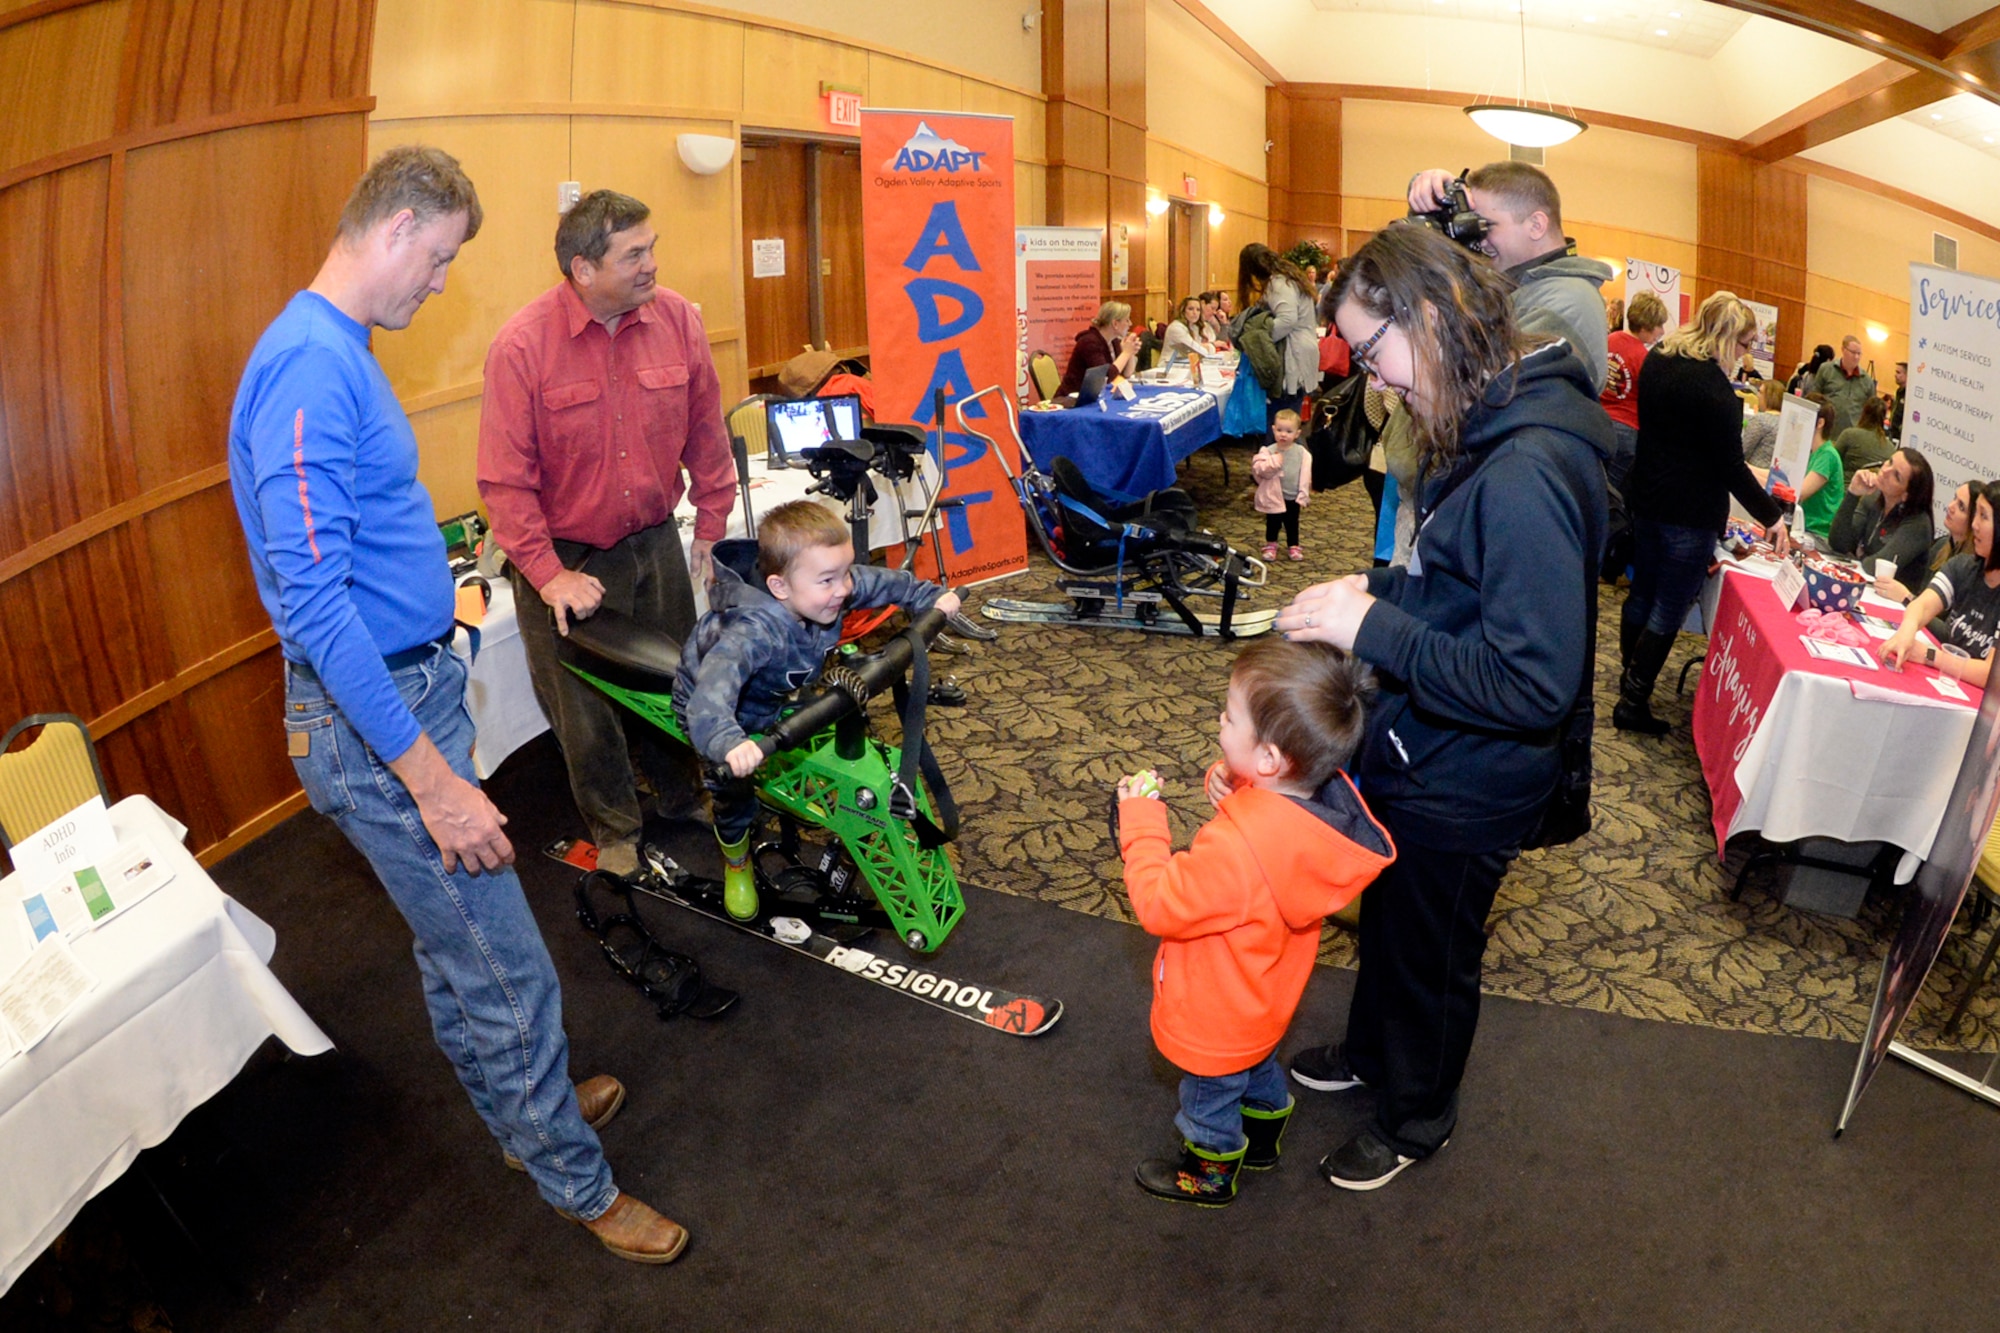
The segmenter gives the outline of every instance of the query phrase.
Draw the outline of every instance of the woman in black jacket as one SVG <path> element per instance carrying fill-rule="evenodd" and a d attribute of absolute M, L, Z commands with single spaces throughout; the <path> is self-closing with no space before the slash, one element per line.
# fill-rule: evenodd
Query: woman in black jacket
<path fill-rule="evenodd" d="M 1457 1093 L 1477 1023 L 1485 920 L 1507 866 L 1540 826 L 1561 768 L 1556 734 L 1580 699 L 1588 701 L 1596 562 L 1607 524 L 1603 465 L 1614 439 L 1587 370 L 1567 345 L 1521 334 L 1504 277 L 1464 249 L 1420 224 L 1384 228 L 1342 267 L 1330 297 L 1338 330 L 1376 387 L 1396 390 L 1411 412 L 1421 483 L 1405 502 L 1422 504 L 1410 564 L 1350 576 L 1302 591 L 1275 622 L 1288 638 L 1331 642 L 1374 665 L 1381 686 L 1353 772 L 1372 810 L 1394 838 L 1398 858 L 1361 898 L 1360 967 L 1344 1042 L 1299 1052 L 1290 1066 L 1295 1081 L 1322 1091 L 1366 1085 L 1378 1092 L 1374 1121 L 1320 1164 L 1339 1188 L 1371 1190 L 1443 1146 L 1457 1122 Z"/>
<path fill-rule="evenodd" d="M 1923 456 L 1909 447 L 1898 447 L 1879 470 L 1864 469 L 1853 474 L 1830 527 L 1830 544 L 1835 552 L 1869 561 L 1889 560 L 1897 566 L 1893 579 L 1906 587 L 1922 587 L 1926 581 L 1933 538 L 1932 514 L 1934 483 L 1931 467 Z"/>
<path fill-rule="evenodd" d="M 1757 337 L 1756 317 L 1732 292 L 1715 292 L 1703 302 L 1692 323 L 1669 336 L 1646 359 L 1638 382 L 1640 430 L 1626 498 L 1634 519 L 1633 580 L 1621 615 L 1621 692 L 1612 718 L 1617 729 L 1652 735 L 1665 734 L 1670 726 L 1650 713 L 1650 697 L 1682 623 L 1700 593 L 1725 523 L 1732 492 L 1758 521 L 1772 528 L 1781 554 L 1785 548 L 1786 532 L 1776 525 L 1783 511 L 1749 469 L 1742 452 L 1743 407 L 1729 384 L 1729 371 Z"/>

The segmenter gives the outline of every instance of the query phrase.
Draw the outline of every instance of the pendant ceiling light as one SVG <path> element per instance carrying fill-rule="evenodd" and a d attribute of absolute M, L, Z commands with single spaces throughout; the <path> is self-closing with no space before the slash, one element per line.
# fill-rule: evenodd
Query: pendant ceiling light
<path fill-rule="evenodd" d="M 1521 57 L 1518 101 L 1511 103 L 1480 103 L 1464 108 L 1464 112 L 1482 130 L 1511 145 L 1535 148 L 1551 147 L 1568 141 L 1589 127 L 1573 115 L 1555 110 L 1552 104 L 1532 105 L 1527 99 L 1525 7 L 1524 3 L 1518 7 Z"/>

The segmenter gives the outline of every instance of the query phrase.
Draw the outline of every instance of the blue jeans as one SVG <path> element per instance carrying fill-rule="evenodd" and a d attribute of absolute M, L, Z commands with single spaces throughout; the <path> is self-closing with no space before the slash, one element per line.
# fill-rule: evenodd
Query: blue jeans
<path fill-rule="evenodd" d="M 1607 485 L 1616 490 L 1623 496 L 1628 476 L 1636 455 L 1637 429 L 1614 420 L 1612 424 L 1614 433 L 1614 450 L 1605 463 Z"/>
<path fill-rule="evenodd" d="M 1662 524 L 1638 517 L 1634 523 L 1633 583 L 1622 611 L 1623 626 L 1628 640 L 1644 630 L 1667 635 L 1676 634 L 1702 590 L 1715 549 L 1717 533 L 1710 529 Z"/>
<path fill-rule="evenodd" d="M 287 669 L 285 724 L 296 770 L 313 808 L 330 818 L 369 862 L 414 934 L 414 953 L 436 1040 L 496 1141 L 519 1158 L 547 1202 L 586 1221 L 608 1210 L 618 1195 L 595 1132 L 582 1120 L 570 1078 L 558 980 L 542 937 L 512 868 L 474 876 L 462 869 L 448 873 L 407 789 L 351 727 L 312 672 L 292 664 Z M 457 775 L 471 782 L 473 727 L 463 702 L 467 668 L 453 652 L 439 647 L 423 661 L 391 675 L 403 700 Z"/>
<path fill-rule="evenodd" d="M 1283 1110 L 1291 1101 L 1285 1074 L 1274 1053 L 1244 1072 L 1222 1076 L 1184 1075 L 1179 1087 L 1181 1108 L 1174 1121 L 1185 1140 L 1208 1152 L 1226 1154 L 1243 1149 L 1248 1141 L 1241 1124 L 1241 1108 L 1246 1102 L 1263 1110 Z"/>

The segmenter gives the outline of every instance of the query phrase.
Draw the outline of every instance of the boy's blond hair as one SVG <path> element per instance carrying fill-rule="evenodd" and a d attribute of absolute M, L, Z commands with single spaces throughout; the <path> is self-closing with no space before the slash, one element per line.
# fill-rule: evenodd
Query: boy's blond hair
<path fill-rule="evenodd" d="M 1273 427 L 1281 423 L 1288 423 L 1295 428 L 1301 428 L 1302 420 L 1298 412 L 1291 409 L 1282 409 L 1273 415 Z"/>
<path fill-rule="evenodd" d="M 1328 644 L 1290 641 L 1274 637 L 1255 640 L 1236 657 L 1230 679 L 1241 691 L 1251 728 L 1259 743 L 1271 743 L 1288 762 L 1288 777 L 1318 789 L 1351 761 L 1363 735 L 1365 701 L 1375 688 L 1372 674 L 1364 662 Z"/>
<path fill-rule="evenodd" d="M 759 552 L 756 569 L 760 579 L 787 574 L 793 562 L 806 550 L 817 547 L 836 547 L 851 544 L 852 536 L 847 523 L 828 508 L 814 501 L 801 499 L 786 503 L 772 510 L 760 520 L 758 535 Z"/>

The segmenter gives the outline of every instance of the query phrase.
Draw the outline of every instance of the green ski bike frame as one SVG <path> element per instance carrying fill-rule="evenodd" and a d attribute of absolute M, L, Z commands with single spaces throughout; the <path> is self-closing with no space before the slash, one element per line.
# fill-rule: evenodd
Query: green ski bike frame
<path fill-rule="evenodd" d="M 761 803 L 778 814 L 779 839 L 756 846 L 761 921 L 791 916 L 830 930 L 886 926 L 917 954 L 938 949 L 964 914 L 964 900 L 945 845 L 956 836 L 957 811 L 923 736 L 923 706 L 930 682 L 926 646 L 945 621 L 932 610 L 876 653 L 847 655 L 820 680 L 818 689 L 758 741 L 768 757 L 756 776 Z M 645 628 L 609 608 L 601 608 L 560 641 L 567 669 L 682 744 L 688 741 L 671 704 L 680 646 L 669 636 Z M 864 705 L 886 687 L 894 692 L 905 727 L 901 747 L 888 745 L 870 733 Z M 702 899 L 702 909 L 720 912 L 720 883 L 689 878 L 683 889 Z M 823 829 L 835 842 L 815 847 L 800 837 L 801 829 Z"/>

